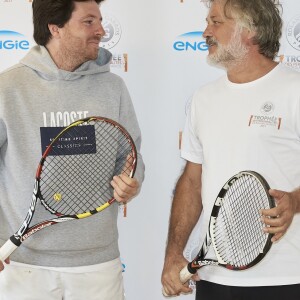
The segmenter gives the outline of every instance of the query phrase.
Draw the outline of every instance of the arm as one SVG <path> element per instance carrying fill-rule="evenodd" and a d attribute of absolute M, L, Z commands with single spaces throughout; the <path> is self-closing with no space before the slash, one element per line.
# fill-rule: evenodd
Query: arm
<path fill-rule="evenodd" d="M 168 239 L 167 243 L 164 267 L 162 274 L 162 282 L 165 292 L 170 295 L 178 295 L 181 293 L 186 293 L 191 292 L 191 289 L 181 283 L 179 277 L 180 270 L 188 263 L 182 254 L 191 232 L 196 224 L 202 211 L 201 190 L 201 181 L 202 165 L 194 163 L 187 162 L 183 173 L 177 183 L 171 210 Z"/>
<path fill-rule="evenodd" d="M 276 207 L 272 209 L 266 210 L 261 211 L 263 223 L 272 227 L 265 228 L 266 232 L 274 234 L 272 238 L 272 242 L 278 241 L 286 232 L 292 222 L 293 218 L 295 214 L 300 212 L 300 187 L 291 192 L 287 192 L 278 190 L 271 189 L 269 192 L 271 196 L 275 199 Z M 296 132 L 298 137 L 297 143 L 300 143 L 300 97 L 298 97 L 298 113 L 295 118 L 296 122 L 295 124 L 296 128 Z M 297 166 L 294 167 L 297 168 Z"/>
<path fill-rule="evenodd" d="M 1 148 L 4 143 L 5 143 L 7 138 L 6 133 L 6 128 L 3 121 L 0 115 L 0 151 L 1 153 Z M 4 265 L 2 261 L 0 259 L 0 272 L 4 269 Z M 8 257 L 5 261 L 5 263 L 9 264 L 9 259 Z M 1 162 L 0 163 L 0 167 L 2 167 Z"/>
<path fill-rule="evenodd" d="M 1 118 L 1 113 L 0 116 L 0 150 L 2 146 L 3 146 L 7 139 L 7 136 L 6 127 L 3 120 Z"/>
<path fill-rule="evenodd" d="M 131 178 L 124 174 L 120 174 L 119 176 L 114 176 L 111 184 L 114 189 L 114 197 L 117 201 L 125 203 L 132 199 L 139 193 L 142 183 L 144 179 L 144 172 L 145 168 L 141 153 L 140 154 L 141 142 L 141 133 L 132 102 L 127 88 L 124 82 L 122 80 L 120 90 L 121 95 L 120 98 L 120 117 L 119 121 L 121 125 L 123 125 L 132 137 L 136 146 L 137 152 L 137 166 L 134 178 Z"/>
<path fill-rule="evenodd" d="M 292 192 L 287 192 L 276 190 L 271 189 L 269 192 L 271 196 L 275 199 L 276 203 L 276 207 L 271 209 L 261 211 L 262 215 L 262 219 L 265 224 L 272 227 L 265 228 L 265 232 L 271 233 L 275 234 L 272 239 L 272 243 L 278 240 L 285 234 L 289 227 L 292 222 L 293 218 L 295 214 L 300 212 L 300 188 Z"/>

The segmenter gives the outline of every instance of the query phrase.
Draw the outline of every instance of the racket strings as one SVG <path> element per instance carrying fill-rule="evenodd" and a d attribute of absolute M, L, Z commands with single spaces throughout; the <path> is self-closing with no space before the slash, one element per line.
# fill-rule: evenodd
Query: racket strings
<path fill-rule="evenodd" d="M 113 124 L 102 121 L 93 121 L 79 126 L 72 127 L 64 132 L 59 138 L 57 142 L 54 142 L 48 156 L 47 156 L 43 165 L 40 180 L 40 188 L 42 196 L 45 202 L 51 209 L 60 214 L 67 215 L 73 215 L 91 211 L 109 201 L 113 196 L 113 189 L 110 183 L 114 175 L 118 175 L 124 173 L 129 176 L 133 167 L 135 156 L 132 149 L 132 143 L 125 133 Z M 84 137 L 88 142 L 82 146 L 83 151 L 76 149 L 76 154 L 65 155 L 63 151 L 59 146 L 60 140 L 76 140 Z M 94 129 L 91 134 L 90 126 L 86 126 L 87 130 L 83 133 L 84 125 L 92 125 Z"/>
<path fill-rule="evenodd" d="M 66 177 L 63 183 L 64 190 L 64 194 L 70 195 L 74 194 L 74 184 L 72 181 L 73 177 L 82 178 L 81 185 L 80 194 L 77 196 L 83 197 L 88 194 L 90 196 L 84 198 L 84 201 L 73 202 L 59 201 L 61 200 L 56 201 L 55 206 L 51 205 L 53 209 L 54 207 L 56 211 L 61 212 L 68 208 L 73 211 L 78 210 L 82 211 L 86 209 L 92 210 L 94 208 L 94 203 L 92 200 L 96 196 L 96 192 L 94 188 L 94 182 L 87 176 L 83 176 L 83 175 L 78 168 L 71 168 L 67 171 L 72 172 L 72 177 Z M 45 199 L 51 199 L 52 196 L 54 196 L 53 191 L 58 190 L 57 183 L 52 181 L 52 183 L 45 191 L 43 195 Z M 85 160 L 84 164 L 87 169 L 91 167 L 90 162 Z M 62 173 L 66 170 L 59 168 Z M 68 164 L 68 160 L 64 163 Z M 77 188 L 75 192 L 78 192 Z M 80 199 L 83 200 L 83 198 Z"/>
<path fill-rule="evenodd" d="M 269 208 L 269 201 L 264 188 L 260 182 L 254 177 L 250 175 L 244 175 L 236 181 L 230 187 L 226 194 L 222 203 L 216 223 L 215 232 L 215 243 L 219 254 L 225 262 L 237 267 L 248 266 L 262 251 L 267 239 L 267 235 L 263 231 L 263 224 L 260 219 L 259 209 Z"/>

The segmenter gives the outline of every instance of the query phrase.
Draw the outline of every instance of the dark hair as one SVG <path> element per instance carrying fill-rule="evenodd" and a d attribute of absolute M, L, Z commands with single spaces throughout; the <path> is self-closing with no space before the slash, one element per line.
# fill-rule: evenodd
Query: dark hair
<path fill-rule="evenodd" d="M 278 0 L 257 0 L 253 1 L 247 0 L 225 0 L 224 12 L 227 17 L 232 17 L 237 18 L 237 21 L 245 27 L 257 33 L 253 39 L 254 44 L 259 45 L 259 52 L 267 58 L 274 59 L 280 48 L 280 42 L 279 42 L 282 32 L 282 19 L 280 15 L 282 8 Z M 210 4 L 216 0 L 208 0 Z"/>
<path fill-rule="evenodd" d="M 74 2 L 79 2 L 94 1 L 98 4 L 105 0 L 34 0 L 32 4 L 34 33 L 33 34 L 34 39 L 37 44 L 45 46 L 51 38 L 51 34 L 48 27 L 48 24 L 54 24 L 61 28 L 66 24 L 71 17 L 72 13 L 74 9 Z"/>

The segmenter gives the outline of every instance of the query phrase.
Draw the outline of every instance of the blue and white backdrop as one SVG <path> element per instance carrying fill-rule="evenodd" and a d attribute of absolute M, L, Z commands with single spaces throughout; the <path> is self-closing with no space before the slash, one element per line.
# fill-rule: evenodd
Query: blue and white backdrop
<path fill-rule="evenodd" d="M 137 113 L 143 135 L 142 151 L 146 165 L 146 178 L 140 195 L 130 204 L 127 218 L 119 217 L 121 258 L 123 263 L 126 294 L 127 300 L 157 300 L 162 299 L 160 279 L 163 262 L 170 207 L 174 186 L 184 162 L 180 159 L 179 146 L 179 134 L 184 124 L 186 106 L 193 93 L 199 86 L 220 76 L 223 71 L 211 67 L 206 64 L 207 47 L 202 36 L 206 23 L 207 7 L 201 0 L 154 0 L 150 1 L 140 0 L 106 0 L 102 5 L 103 23 L 107 33 L 101 45 L 113 52 L 112 71 L 124 78 L 130 91 Z M 34 43 L 32 36 L 31 0 L 0 0 L 0 72 L 20 60 Z M 284 25 L 282 44 L 277 60 L 300 71 L 300 0 L 282 0 Z M 200 246 L 195 235 L 192 235 L 184 254 L 189 259 L 196 254 Z M 189 300 L 194 299 L 194 294 L 177 298 Z"/>

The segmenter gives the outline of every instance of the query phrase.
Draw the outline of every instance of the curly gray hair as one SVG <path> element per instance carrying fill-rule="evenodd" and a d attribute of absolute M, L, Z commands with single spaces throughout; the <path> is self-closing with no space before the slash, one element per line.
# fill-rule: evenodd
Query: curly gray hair
<path fill-rule="evenodd" d="M 235 18 L 240 25 L 256 33 L 253 39 L 254 44 L 259 45 L 259 52 L 267 58 L 274 59 L 280 48 L 280 42 L 279 42 L 282 32 L 282 20 L 281 15 L 282 7 L 278 0 L 257 0 L 253 1 L 247 0 L 207 0 L 209 7 L 213 2 L 224 1 L 224 13 L 227 18 Z"/>

